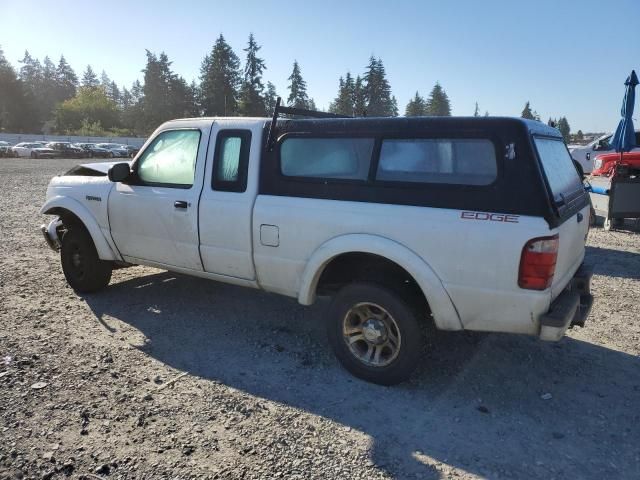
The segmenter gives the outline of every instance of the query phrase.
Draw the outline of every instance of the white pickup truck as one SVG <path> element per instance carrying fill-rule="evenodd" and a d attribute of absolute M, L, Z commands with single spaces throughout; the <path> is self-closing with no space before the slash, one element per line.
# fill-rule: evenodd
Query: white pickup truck
<path fill-rule="evenodd" d="M 83 164 L 51 180 L 42 213 L 56 216 L 42 231 L 50 246 L 61 252 L 62 269 L 69 284 L 78 292 L 94 292 L 108 285 L 113 268 L 141 264 L 295 297 L 303 305 L 311 305 L 318 296 L 333 296 L 326 320 L 329 341 L 342 365 L 358 377 L 385 385 L 405 380 L 419 362 L 426 322 L 444 330 L 476 330 L 536 335 L 545 340 L 559 340 L 571 325 L 583 325 L 591 307 L 590 272 L 583 265 L 589 221 L 589 200 L 558 131 L 540 123 L 508 118 L 447 118 L 277 119 L 282 107 L 272 118 L 201 118 L 170 121 L 157 128 L 132 162 Z"/>
<path fill-rule="evenodd" d="M 591 173 L 595 168 L 595 159 L 597 155 L 616 152 L 610 144 L 613 134 L 609 133 L 598 138 L 586 145 L 582 146 L 569 147 L 570 153 L 580 173 L 585 174 Z M 640 130 L 635 131 L 637 147 L 633 150 L 640 150 Z"/>

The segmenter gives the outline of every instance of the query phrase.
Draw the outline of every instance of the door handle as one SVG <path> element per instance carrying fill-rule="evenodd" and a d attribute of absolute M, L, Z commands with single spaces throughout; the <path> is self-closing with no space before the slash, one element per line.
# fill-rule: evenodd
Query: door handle
<path fill-rule="evenodd" d="M 183 209 L 187 209 L 188 207 L 188 202 L 186 201 L 175 201 L 174 203 L 174 207 L 176 208 Z"/>

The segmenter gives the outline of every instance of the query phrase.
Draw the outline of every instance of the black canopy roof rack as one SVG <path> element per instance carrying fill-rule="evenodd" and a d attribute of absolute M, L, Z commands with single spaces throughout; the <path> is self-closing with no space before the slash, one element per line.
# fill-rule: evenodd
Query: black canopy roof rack
<path fill-rule="evenodd" d="M 291 107 L 286 107 L 281 105 L 281 97 L 278 97 L 270 126 L 266 144 L 267 151 L 271 151 L 273 148 L 276 140 L 275 135 L 276 126 L 279 114 L 285 114 L 292 115 L 315 118 L 353 118 L 349 116 L 337 114 Z"/>

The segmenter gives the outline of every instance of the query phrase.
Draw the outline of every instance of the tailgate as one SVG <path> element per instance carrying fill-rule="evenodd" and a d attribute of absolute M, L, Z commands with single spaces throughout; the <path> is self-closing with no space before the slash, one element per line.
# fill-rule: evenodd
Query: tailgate
<path fill-rule="evenodd" d="M 552 298 L 557 297 L 567 284 L 578 269 L 584 258 L 586 238 L 589 226 L 590 206 L 587 195 L 572 159 L 561 137 L 554 137 L 534 136 L 534 142 L 542 169 L 543 169 L 551 201 L 554 205 L 554 213 L 558 215 L 559 225 L 552 230 L 559 236 L 558 254 L 552 288 Z"/>
<path fill-rule="evenodd" d="M 552 298 L 557 297 L 566 286 L 580 266 L 584 258 L 586 240 L 589 224 L 590 206 L 588 205 L 581 210 L 564 221 L 557 229 L 559 239 L 558 254 L 555 273 L 552 285 Z"/>

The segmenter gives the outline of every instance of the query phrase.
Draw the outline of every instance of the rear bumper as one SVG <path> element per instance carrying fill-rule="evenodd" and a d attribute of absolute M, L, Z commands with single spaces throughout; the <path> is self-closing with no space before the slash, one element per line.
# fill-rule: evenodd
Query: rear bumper
<path fill-rule="evenodd" d="M 578 270 L 565 289 L 552 303 L 547 313 L 540 316 L 540 339 L 548 341 L 558 341 L 563 337 L 567 329 L 575 325 L 584 326 L 586 320 L 591 310 L 593 302 L 593 297 L 590 292 L 590 283 L 592 275 L 592 269 L 583 264 Z"/>

